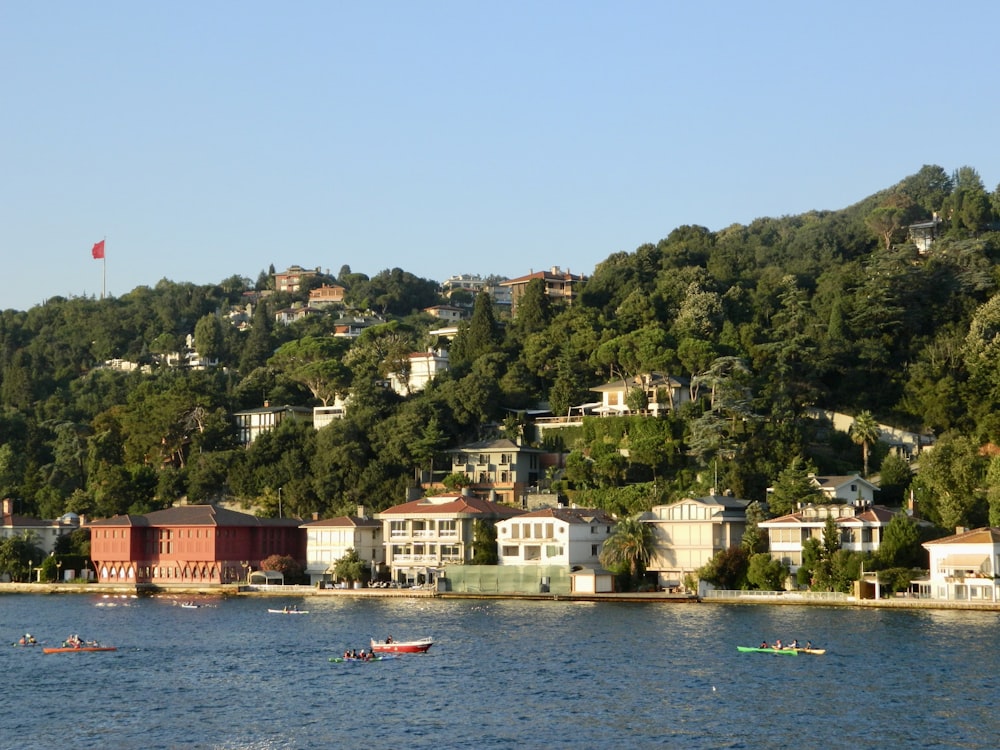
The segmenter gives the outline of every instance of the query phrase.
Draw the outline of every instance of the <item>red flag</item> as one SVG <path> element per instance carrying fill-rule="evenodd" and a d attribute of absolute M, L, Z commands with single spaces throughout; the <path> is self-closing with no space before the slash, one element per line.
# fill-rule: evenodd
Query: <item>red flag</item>
<path fill-rule="evenodd" d="M 92 254 L 94 259 L 103 259 L 105 256 L 105 241 L 101 240 L 93 245 Z"/>

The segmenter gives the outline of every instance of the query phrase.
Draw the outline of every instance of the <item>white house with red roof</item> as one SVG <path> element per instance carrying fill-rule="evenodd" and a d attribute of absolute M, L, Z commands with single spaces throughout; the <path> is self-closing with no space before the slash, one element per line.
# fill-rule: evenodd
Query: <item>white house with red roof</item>
<path fill-rule="evenodd" d="M 538 510 L 497 522 L 497 541 L 500 565 L 549 565 L 594 567 L 599 565 L 599 556 L 605 540 L 613 534 L 616 522 L 614 518 L 604 510 L 598 509 L 557 507 Z"/>
<path fill-rule="evenodd" d="M 311 586 L 334 580 L 334 567 L 352 548 L 374 577 L 385 563 L 385 548 L 383 542 L 383 523 L 367 514 L 364 506 L 359 506 L 356 515 L 313 520 L 300 526 L 306 531 L 306 572 L 309 576 Z"/>
<path fill-rule="evenodd" d="M 845 475 L 839 476 L 815 475 L 811 474 L 809 478 L 814 485 L 831 501 L 841 501 L 846 503 L 873 504 L 878 487 L 864 479 L 858 474 Z"/>
<path fill-rule="evenodd" d="M 882 506 L 873 506 L 868 504 L 833 503 L 805 505 L 797 512 L 762 522 L 758 525 L 768 533 L 770 556 L 787 564 L 793 574 L 802 564 L 803 545 L 810 537 L 822 542 L 827 519 L 832 517 L 839 532 L 841 549 L 856 552 L 876 552 L 879 548 L 885 528 L 897 513 Z"/>
<path fill-rule="evenodd" d="M 522 510 L 464 493 L 452 493 L 419 498 L 385 510 L 374 515 L 383 525 L 383 538 L 386 552 L 385 557 L 393 581 L 406 584 L 431 584 L 441 575 L 443 565 L 468 563 L 472 560 L 475 525 L 477 521 L 492 525 L 498 522 L 522 514 Z"/>
<path fill-rule="evenodd" d="M 929 553 L 929 581 L 920 585 L 922 595 L 935 599 L 953 601 L 991 603 L 1000 601 L 1000 528 L 987 527 L 971 530 L 965 530 L 948 537 L 926 542 L 922 545 Z"/>

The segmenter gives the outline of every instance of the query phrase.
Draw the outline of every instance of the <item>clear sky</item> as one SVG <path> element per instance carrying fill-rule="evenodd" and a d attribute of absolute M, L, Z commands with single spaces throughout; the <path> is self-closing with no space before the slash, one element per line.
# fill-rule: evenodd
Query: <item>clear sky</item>
<path fill-rule="evenodd" d="M 677 226 L 696 223 L 715 230 L 761 217 L 844 208 L 918 171 L 925 164 L 976 168 L 990 191 L 1000 182 L 1000 99 L 997 95 L 1000 2 L 973 0 L 951 5 L 921 0 L 748 2 L 468 0 L 134 2 L 130 0 L 20 2 L 0 0 L 0 235 L 5 269 L 0 308 L 26 309 L 53 296 L 101 295 L 103 263 L 91 258 L 91 245 L 106 238 L 107 292 L 116 296 L 163 279 L 202 284 L 294 264 L 370 274 L 396 267 L 438 282 L 456 273 L 521 275 L 553 266 L 588 275 L 607 256 L 665 238 Z"/>

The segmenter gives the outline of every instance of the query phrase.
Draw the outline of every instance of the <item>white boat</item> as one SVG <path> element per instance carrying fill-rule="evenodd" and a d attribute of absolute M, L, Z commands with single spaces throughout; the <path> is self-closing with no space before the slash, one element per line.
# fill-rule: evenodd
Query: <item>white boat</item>
<path fill-rule="evenodd" d="M 289 614 L 293 615 L 300 614 L 307 614 L 310 612 L 307 610 L 303 610 L 286 608 L 278 609 L 270 609 L 269 607 L 268 611 L 269 613 L 284 614 Z"/>

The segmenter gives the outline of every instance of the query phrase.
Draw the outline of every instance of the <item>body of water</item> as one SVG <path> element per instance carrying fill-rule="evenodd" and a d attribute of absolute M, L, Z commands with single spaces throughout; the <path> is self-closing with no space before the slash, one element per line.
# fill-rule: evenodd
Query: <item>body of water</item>
<path fill-rule="evenodd" d="M 649 604 L 417 599 L 292 598 L 203 598 L 199 609 L 181 609 L 178 597 L 109 598 L 87 595 L 0 595 L 0 637 L 13 644 L 25 631 L 55 646 L 71 633 L 116 645 L 118 652 L 43 655 L 41 648 L 6 647 L 0 660 L 5 689 L 0 721 L 0 743 L 9 748 L 211 749 L 352 748 L 419 750 L 426 748 L 790 748 L 817 747 L 996 748 L 1000 729 L 996 700 L 1000 695 L 1000 615 L 990 612 L 696 604 Z M 431 635 L 437 641 L 429 653 L 369 664 L 334 664 L 327 659 L 390 634 L 398 640 Z M 825 656 L 783 656 L 737 652 L 736 645 L 806 638 L 829 650 Z M 287 604 L 310 610 L 309 615 L 287 616 L 266 611 Z"/>

